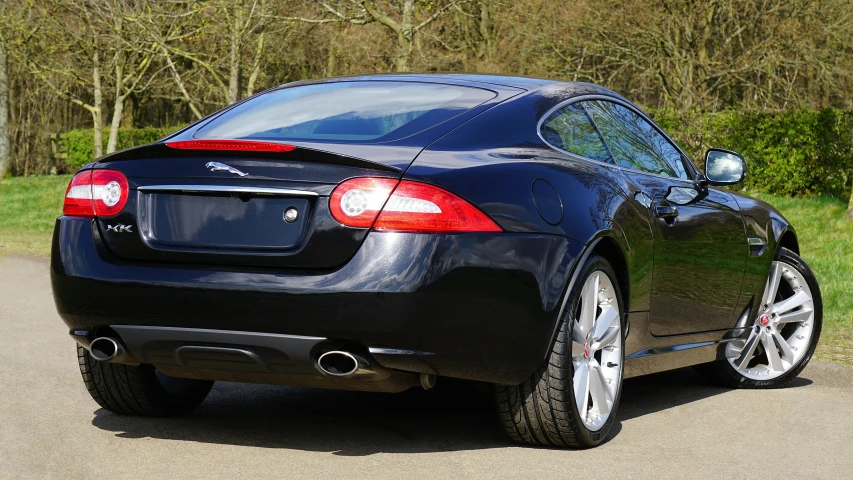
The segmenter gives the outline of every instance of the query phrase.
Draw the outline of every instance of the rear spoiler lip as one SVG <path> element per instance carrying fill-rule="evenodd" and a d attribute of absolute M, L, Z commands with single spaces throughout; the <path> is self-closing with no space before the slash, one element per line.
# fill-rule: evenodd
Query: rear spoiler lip
<path fill-rule="evenodd" d="M 165 140 L 132 148 L 101 157 L 96 162 L 86 165 L 91 168 L 104 168 L 106 163 L 129 160 L 139 160 L 149 158 L 175 158 L 200 157 L 209 158 L 238 157 L 278 160 L 288 160 L 355 167 L 400 174 L 417 155 L 422 150 L 422 146 L 331 144 L 320 144 L 301 142 L 289 142 L 295 149 L 289 152 L 267 152 L 178 149 L 167 147 Z M 366 158 L 376 158 L 381 161 L 366 160 Z"/>

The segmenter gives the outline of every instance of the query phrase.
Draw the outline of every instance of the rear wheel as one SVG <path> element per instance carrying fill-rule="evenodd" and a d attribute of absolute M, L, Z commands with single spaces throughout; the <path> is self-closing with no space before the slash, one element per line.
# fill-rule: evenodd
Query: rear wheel
<path fill-rule="evenodd" d="M 118 414 L 149 416 L 171 416 L 189 413 L 203 402 L 213 385 L 211 381 L 175 378 L 167 376 L 149 364 L 134 366 L 102 362 L 93 359 L 87 350 L 78 345 L 77 350 L 78 362 L 85 386 L 92 397 L 101 407 Z"/>
<path fill-rule="evenodd" d="M 739 388 L 774 388 L 782 386 L 791 381 L 803 370 L 814 353 L 820 334 L 822 323 L 822 300 L 818 284 L 812 272 L 802 259 L 792 251 L 781 248 L 772 264 L 765 291 L 756 319 L 741 339 L 730 342 L 726 348 L 726 360 L 699 366 L 698 370 L 729 386 Z"/>
<path fill-rule="evenodd" d="M 582 274 L 570 295 L 567 312 L 561 324 L 557 339 L 547 359 L 531 377 L 518 386 L 497 386 L 495 396 L 501 420 L 508 435 L 519 443 L 559 447 L 587 448 L 598 445 L 605 439 L 613 424 L 620 399 L 624 356 L 623 302 L 614 271 L 604 258 L 592 255 L 582 268 Z"/>

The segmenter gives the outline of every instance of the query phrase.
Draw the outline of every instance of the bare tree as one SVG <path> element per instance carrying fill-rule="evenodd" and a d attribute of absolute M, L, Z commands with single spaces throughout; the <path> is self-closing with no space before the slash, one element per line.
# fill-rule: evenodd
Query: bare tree
<path fill-rule="evenodd" d="M 88 11 L 82 10 L 71 0 L 49 0 L 42 3 L 28 3 L 25 9 L 17 14 L 27 17 L 34 26 L 31 30 L 22 30 L 23 24 L 9 24 L 4 32 L 5 44 L 10 47 L 7 54 L 26 69 L 30 75 L 55 95 L 90 112 L 92 120 L 95 158 L 102 155 L 103 101 L 101 39 L 97 32 Z M 81 90 L 91 92 L 91 97 L 80 95 Z M 89 75 L 80 74 L 87 71 Z M 9 40 L 14 35 L 14 41 Z"/>
<path fill-rule="evenodd" d="M 109 0 L 100 2 L 88 2 L 77 4 L 77 8 L 88 9 L 84 13 L 96 23 L 99 32 L 106 40 L 106 50 L 112 54 L 110 64 L 113 82 L 112 86 L 114 97 L 106 154 L 116 151 L 119 129 L 128 97 L 145 89 L 153 79 L 156 71 L 152 75 L 152 64 L 157 55 L 157 46 L 147 41 L 139 25 L 144 23 L 143 17 L 151 14 L 151 6 L 140 6 L 133 2 L 125 2 L 121 0 Z"/>
<path fill-rule="evenodd" d="M 336 2 L 322 1 L 318 2 L 327 14 L 332 14 L 330 19 L 316 19 L 301 17 L 291 17 L 292 20 L 317 23 L 321 22 L 340 21 L 360 25 L 376 23 L 384 27 L 396 37 L 396 53 L 394 57 L 394 65 L 397 72 L 411 72 L 411 62 L 414 45 L 419 34 L 436 20 L 455 7 L 469 2 L 471 0 L 451 0 L 440 2 L 413 0 L 391 1 L 361 0 L 340 0 Z"/>
<path fill-rule="evenodd" d="M 168 65 L 173 78 L 183 97 L 190 103 L 194 113 L 200 118 L 201 114 L 196 105 L 200 102 L 190 94 L 184 77 L 177 67 L 175 59 L 180 58 L 189 62 L 192 67 L 198 67 L 207 74 L 208 81 L 212 81 L 222 104 L 232 104 L 240 100 L 244 94 L 251 94 L 254 90 L 265 51 L 265 38 L 268 29 L 267 0 L 214 0 L 199 8 L 194 2 L 186 3 L 184 12 L 179 16 L 189 22 L 198 22 L 188 29 L 195 33 L 178 35 L 173 32 L 167 35 L 159 33 L 155 35 L 158 46 Z M 247 86 L 244 90 L 244 54 L 249 43 L 248 38 L 255 34 L 252 65 Z M 196 48 L 200 46 L 189 41 L 194 36 L 208 41 L 215 40 L 207 46 L 213 48 Z M 206 11 L 215 12 L 203 22 L 196 21 Z M 225 54 L 218 48 L 223 44 L 227 46 Z M 149 28 L 149 32 L 154 32 L 156 28 Z"/>
<path fill-rule="evenodd" d="M 7 59 L 2 41 L 0 41 L 0 179 L 3 178 L 9 166 L 11 158 L 10 140 L 9 133 L 9 119 L 8 98 L 9 85 L 7 71 Z"/>
<path fill-rule="evenodd" d="M 816 97 L 838 96 L 849 84 L 849 80 L 838 82 L 843 67 L 839 60 L 849 63 L 849 36 L 853 30 L 853 5 L 847 0 L 662 0 L 653 2 L 629 0 L 615 4 L 601 0 L 588 1 L 577 23 L 577 35 L 555 50 L 569 63 L 576 63 L 580 77 L 628 92 L 646 103 L 677 107 L 681 109 L 716 109 L 736 103 L 755 106 L 800 105 Z M 803 35 L 812 39 L 803 42 Z M 847 49 L 848 55 L 838 55 Z"/>

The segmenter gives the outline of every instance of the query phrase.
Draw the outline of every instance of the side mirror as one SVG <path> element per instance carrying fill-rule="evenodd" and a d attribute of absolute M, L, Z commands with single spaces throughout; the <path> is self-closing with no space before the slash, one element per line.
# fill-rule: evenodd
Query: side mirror
<path fill-rule="evenodd" d="M 721 149 L 712 148 L 706 152 L 705 161 L 705 176 L 712 185 L 733 185 L 741 182 L 744 178 L 746 170 L 746 165 L 745 161 L 741 155 L 735 152 Z"/>

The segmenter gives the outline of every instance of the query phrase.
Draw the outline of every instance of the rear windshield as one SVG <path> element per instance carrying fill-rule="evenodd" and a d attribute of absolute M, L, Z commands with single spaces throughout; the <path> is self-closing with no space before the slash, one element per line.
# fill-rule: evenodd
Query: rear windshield
<path fill-rule="evenodd" d="M 406 137 L 452 118 L 494 97 L 495 93 L 483 89 L 441 84 L 379 81 L 357 81 L 307 85 L 275 90 L 252 99 L 227 111 L 199 129 L 194 136 L 201 139 L 243 139 L 366 142 L 374 143 L 387 142 Z"/>

